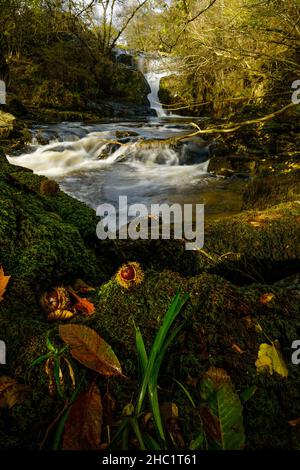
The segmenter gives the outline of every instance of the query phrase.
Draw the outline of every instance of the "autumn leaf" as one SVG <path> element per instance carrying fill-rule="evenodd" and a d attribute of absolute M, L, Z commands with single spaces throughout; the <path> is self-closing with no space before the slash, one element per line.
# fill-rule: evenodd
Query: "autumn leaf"
<path fill-rule="evenodd" d="M 87 391 L 81 394 L 73 404 L 65 427 L 63 439 L 63 450 L 94 450 L 99 448 L 101 440 L 102 422 L 102 409 L 101 396 L 97 386 L 94 382 Z"/>
<path fill-rule="evenodd" d="M 82 298 L 76 294 L 76 293 L 71 287 L 67 287 L 69 292 L 74 298 L 77 302 L 74 306 L 73 308 L 75 312 L 79 312 L 83 314 L 88 316 L 92 315 L 95 311 L 95 309 L 94 304 L 90 302 L 87 298 Z"/>
<path fill-rule="evenodd" d="M 95 308 L 93 303 L 92 303 L 87 299 L 85 298 L 81 298 L 77 304 L 75 304 L 74 309 L 77 311 L 81 312 L 82 314 L 90 316 L 91 315 L 95 312 Z"/>
<path fill-rule="evenodd" d="M 122 372 L 120 364 L 111 347 L 92 329 L 86 326 L 74 324 L 70 324 L 66 325 L 59 325 L 59 331 L 60 337 L 69 345 L 72 356 L 85 366 L 103 375 L 107 376 L 122 375 Z"/>
<path fill-rule="evenodd" d="M 17 404 L 22 403 L 28 396 L 30 391 L 30 387 L 26 385 L 18 383 L 15 379 L 3 375 L 0 379 L 0 408 L 11 408 Z"/>
<path fill-rule="evenodd" d="M 49 313 L 47 319 L 49 321 L 57 321 L 55 320 L 63 321 L 68 320 L 74 317 L 75 315 L 75 313 L 68 310 L 64 310 L 58 309 Z"/>
<path fill-rule="evenodd" d="M 300 425 L 300 417 L 298 418 L 297 418 L 293 420 L 288 421 L 289 426 L 294 427 L 296 427 Z"/>
<path fill-rule="evenodd" d="M 266 305 L 272 301 L 274 299 L 275 295 L 276 294 L 270 293 L 265 293 L 260 296 L 260 303 L 264 305 Z"/>
<path fill-rule="evenodd" d="M 0 266 L 0 302 L 2 301 L 4 297 L 3 297 L 6 290 L 6 288 L 11 276 L 6 276 L 4 275 L 4 271 L 2 266 Z"/>
<path fill-rule="evenodd" d="M 266 372 L 272 375 L 274 371 L 283 377 L 288 377 L 288 370 L 285 362 L 283 358 L 281 353 L 280 348 L 278 341 L 274 341 L 270 346 L 270 344 L 262 343 L 259 348 L 258 357 L 255 363 L 258 372 Z"/>

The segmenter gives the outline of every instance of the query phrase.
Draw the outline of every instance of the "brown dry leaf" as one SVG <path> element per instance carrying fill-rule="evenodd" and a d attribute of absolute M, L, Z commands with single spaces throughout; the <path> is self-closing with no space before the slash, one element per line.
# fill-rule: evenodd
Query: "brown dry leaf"
<path fill-rule="evenodd" d="M 251 316 L 246 316 L 242 318 L 243 322 L 244 322 L 247 329 L 251 329 L 253 328 L 257 333 L 261 333 L 263 331 L 261 325 L 253 320 Z"/>
<path fill-rule="evenodd" d="M 234 343 L 234 345 L 233 343 L 231 347 L 236 353 L 240 354 L 243 354 L 244 352 L 238 345 Z"/>
<path fill-rule="evenodd" d="M 4 297 L 3 297 L 6 290 L 6 288 L 11 276 L 6 276 L 4 275 L 4 271 L 2 266 L 0 266 L 0 302 L 2 301 Z"/>
<path fill-rule="evenodd" d="M 275 295 L 276 294 L 270 293 L 265 293 L 260 296 L 260 303 L 264 305 L 266 305 L 274 299 Z"/>
<path fill-rule="evenodd" d="M 102 421 L 102 407 L 100 391 L 95 383 L 93 383 L 88 390 L 80 395 L 72 406 L 64 431 L 63 444 L 63 450 L 94 450 L 99 449 L 101 441 Z"/>
<path fill-rule="evenodd" d="M 162 403 L 160 407 L 161 414 L 165 422 L 173 418 L 178 418 L 179 414 L 178 408 L 176 404 L 174 403 L 168 402 L 164 402 L 166 403 Z"/>
<path fill-rule="evenodd" d="M 78 311 L 83 314 L 86 315 L 90 316 L 91 315 L 95 312 L 95 308 L 94 304 L 89 301 L 88 299 L 84 298 L 82 298 L 74 307 L 75 310 Z"/>
<path fill-rule="evenodd" d="M 91 315 L 95 312 L 95 308 L 93 303 L 91 303 L 88 299 L 84 298 L 82 298 L 76 294 L 76 293 L 71 287 L 67 287 L 69 292 L 74 298 L 77 302 L 74 306 L 73 308 L 75 312 L 79 312 L 82 314 L 90 316 Z"/>
<path fill-rule="evenodd" d="M 299 418 L 292 420 L 288 421 L 288 423 L 291 427 L 295 427 L 300 425 L 300 416 Z"/>
<path fill-rule="evenodd" d="M 213 441 L 218 441 L 222 438 L 221 437 L 220 423 L 218 418 L 212 414 L 208 405 L 203 405 L 200 410 L 201 418 L 203 422 L 203 424 L 207 437 Z"/>
<path fill-rule="evenodd" d="M 30 391 L 30 387 L 26 385 L 18 383 L 15 379 L 5 376 L 0 377 L 0 408 L 11 408 L 17 404 L 22 403 L 28 396 Z"/>
<path fill-rule="evenodd" d="M 114 415 L 116 410 L 117 404 L 116 399 L 111 395 L 109 391 L 107 391 L 102 398 L 103 414 L 103 422 L 105 426 L 112 426 L 114 423 Z"/>
<path fill-rule="evenodd" d="M 60 337 L 69 345 L 72 356 L 85 366 L 103 375 L 108 376 L 122 375 L 122 371 L 121 366 L 111 347 L 92 329 L 86 326 L 74 324 L 70 324 L 66 325 L 59 325 L 59 331 Z"/>

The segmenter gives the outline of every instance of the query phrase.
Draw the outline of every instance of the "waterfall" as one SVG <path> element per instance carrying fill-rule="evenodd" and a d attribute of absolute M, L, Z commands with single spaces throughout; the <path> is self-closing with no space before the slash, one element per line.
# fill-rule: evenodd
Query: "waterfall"
<path fill-rule="evenodd" d="M 158 96 L 159 94 L 160 82 L 162 78 L 170 74 L 169 70 L 166 70 L 165 65 L 162 59 L 149 59 L 143 54 L 139 54 L 137 61 L 139 70 L 143 73 L 145 78 L 149 85 L 151 91 L 148 95 L 148 99 L 150 103 L 150 107 L 155 110 L 158 117 L 165 117 L 168 115 L 163 108 Z"/>

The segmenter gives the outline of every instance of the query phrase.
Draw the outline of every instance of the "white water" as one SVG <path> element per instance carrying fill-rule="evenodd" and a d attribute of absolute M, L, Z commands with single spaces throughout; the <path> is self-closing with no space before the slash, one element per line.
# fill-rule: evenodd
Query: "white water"
<path fill-rule="evenodd" d="M 91 125 L 80 123 L 63 123 L 55 125 L 39 125 L 32 128 L 32 144 L 23 155 L 7 157 L 11 164 L 28 168 L 40 175 L 44 175 L 57 181 L 63 191 L 95 208 L 102 203 L 110 203 L 117 206 L 119 196 L 128 196 L 128 204 L 143 203 L 149 207 L 153 203 L 206 203 L 206 213 L 218 213 L 220 205 L 222 213 L 227 210 L 228 199 L 224 198 L 225 192 L 223 187 L 216 207 L 215 196 L 221 181 L 207 173 L 210 155 L 210 146 L 199 138 L 194 141 L 188 141 L 180 146 L 166 145 L 159 140 L 190 134 L 191 130 L 188 118 L 178 119 L 166 115 L 158 99 L 159 82 L 161 78 L 167 74 L 160 61 L 152 61 L 139 56 L 139 67 L 145 74 L 151 87 L 149 98 L 152 106 L 163 119 L 150 117 L 148 121 L 130 122 L 113 122 Z M 125 132 L 123 142 L 119 131 Z M 49 143 L 40 145 L 41 140 Z M 115 143 L 122 140 L 121 146 Z"/>
<path fill-rule="evenodd" d="M 163 108 L 162 104 L 160 103 L 159 96 L 160 82 L 163 77 L 170 75 L 171 72 L 168 70 L 166 60 L 160 59 L 147 59 L 144 55 L 140 54 L 138 57 L 138 66 L 139 70 L 143 73 L 150 87 L 151 91 L 148 95 L 148 99 L 150 103 L 150 107 L 155 110 L 158 117 L 165 117 L 168 115 Z"/>
<path fill-rule="evenodd" d="M 61 134 L 68 139 L 63 141 L 59 133 L 53 133 L 53 127 L 45 128 L 44 133 L 52 136 L 52 142 L 46 145 L 32 145 L 24 155 L 7 157 L 10 163 L 31 169 L 37 174 L 57 180 L 63 190 L 94 208 L 104 202 L 114 203 L 120 195 L 127 195 L 129 202 L 143 202 L 150 205 L 154 201 L 168 201 L 178 194 L 194 194 L 197 187 L 205 185 L 210 177 L 207 173 L 208 158 L 187 164 L 187 157 L 185 147 L 176 150 L 160 143 L 159 140 L 153 141 L 153 136 L 164 138 L 188 132 L 183 126 L 167 124 L 163 126 L 156 121 L 146 124 L 142 127 L 138 124 L 134 128 L 132 124 L 107 124 L 85 127 L 86 134 L 82 139 L 72 135 L 72 124 L 62 125 Z M 115 131 L 121 129 L 139 132 L 139 136 L 132 137 L 130 141 L 119 147 L 109 142 L 116 139 Z M 145 136 L 152 137 L 148 144 L 144 142 Z M 78 123 L 73 129 L 78 135 Z M 66 125 L 69 132 L 66 136 Z"/>

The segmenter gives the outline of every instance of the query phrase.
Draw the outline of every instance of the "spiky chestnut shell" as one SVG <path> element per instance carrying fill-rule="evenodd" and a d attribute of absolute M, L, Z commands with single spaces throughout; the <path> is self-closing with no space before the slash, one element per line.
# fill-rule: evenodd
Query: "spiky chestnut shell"
<path fill-rule="evenodd" d="M 116 275 L 116 279 L 119 284 L 123 287 L 127 289 L 139 284 L 143 281 L 144 277 L 144 273 L 139 263 L 135 262 L 129 262 L 121 266 Z"/>

